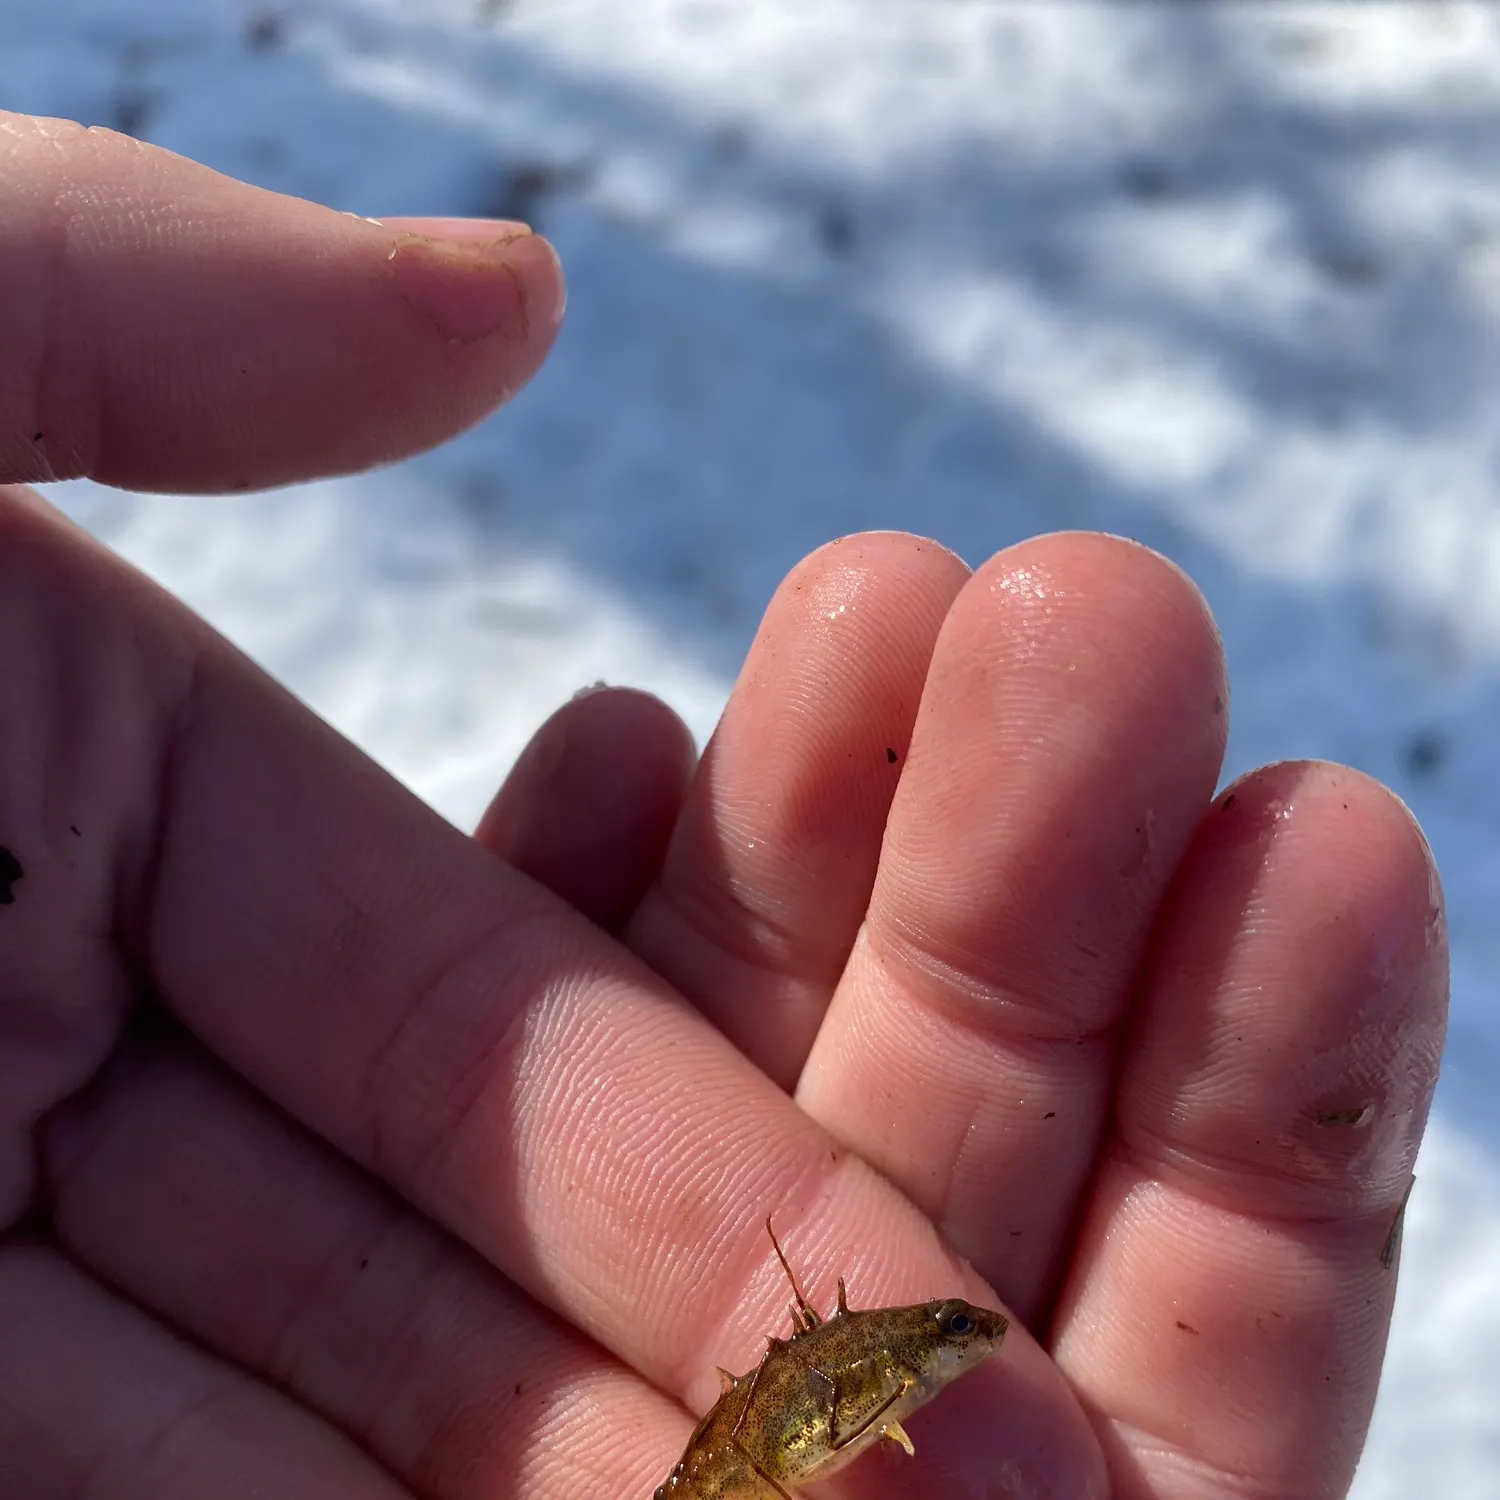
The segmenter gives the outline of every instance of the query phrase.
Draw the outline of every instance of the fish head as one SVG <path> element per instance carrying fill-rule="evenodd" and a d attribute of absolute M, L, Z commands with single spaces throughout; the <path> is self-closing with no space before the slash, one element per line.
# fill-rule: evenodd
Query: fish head
<path fill-rule="evenodd" d="M 907 1310 L 910 1321 L 907 1338 L 902 1339 L 904 1362 L 925 1394 L 930 1395 L 988 1357 L 1001 1345 L 1010 1323 L 1004 1314 L 953 1297 L 916 1305 Z"/>

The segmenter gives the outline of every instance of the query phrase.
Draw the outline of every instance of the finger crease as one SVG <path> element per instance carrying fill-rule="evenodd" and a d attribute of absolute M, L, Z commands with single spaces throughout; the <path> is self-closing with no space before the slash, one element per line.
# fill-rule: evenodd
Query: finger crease
<path fill-rule="evenodd" d="M 789 924 L 780 923 L 753 908 L 731 887 L 716 884 L 709 893 L 661 886 L 658 892 L 665 906 L 689 932 L 713 949 L 757 972 L 778 979 L 789 979 L 831 992 L 843 967 L 843 954 L 817 954 L 807 940 Z"/>
<path fill-rule="evenodd" d="M 866 940 L 876 964 L 897 969 L 905 979 L 905 988 L 937 1017 L 987 1041 L 1004 1040 L 1014 1044 L 1071 1045 L 1079 1046 L 1112 1041 L 1118 1029 L 1117 1019 L 1088 1027 L 1063 1015 L 1043 1000 L 980 978 L 976 973 L 937 956 L 930 948 L 907 937 L 889 933 L 878 938 L 868 926 Z"/>
<path fill-rule="evenodd" d="M 1135 1171 L 1142 1179 L 1178 1192 L 1211 1209 L 1273 1228 L 1289 1230 L 1347 1228 L 1377 1224 L 1389 1219 L 1404 1203 L 1404 1193 L 1378 1205 L 1350 1210 L 1315 1211 L 1273 1210 L 1243 1203 L 1243 1196 L 1227 1186 L 1235 1180 L 1314 1186 L 1257 1170 L 1239 1162 L 1226 1162 L 1221 1166 L 1205 1153 L 1164 1153 L 1154 1157 L 1117 1133 L 1107 1147 L 1109 1154 Z M 1223 1192 L 1211 1191 L 1218 1184 L 1226 1184 Z"/>
<path fill-rule="evenodd" d="M 466 971 L 505 938 L 513 949 L 524 950 L 525 944 L 516 940 L 515 922 L 498 920 L 481 929 L 436 965 L 429 979 L 415 985 L 392 1026 L 369 1055 L 354 1094 L 355 1119 L 365 1121 L 364 1159 L 372 1171 L 400 1188 L 425 1180 L 425 1173 L 438 1154 L 451 1142 L 486 1091 L 495 1057 L 504 1055 L 525 1019 L 527 1007 L 518 1004 L 494 1034 L 480 1044 L 452 1049 L 458 1064 L 444 1079 L 441 1091 L 430 1091 L 425 1104 L 448 1104 L 425 1140 L 414 1139 L 411 1118 L 392 1119 L 388 1099 L 410 1091 L 393 1086 L 410 1077 L 427 1078 L 431 1070 L 408 1057 L 414 1041 L 431 1038 L 447 995 Z M 503 966 L 480 966 L 492 975 Z M 409 1138 L 399 1151 L 391 1143 Z"/>

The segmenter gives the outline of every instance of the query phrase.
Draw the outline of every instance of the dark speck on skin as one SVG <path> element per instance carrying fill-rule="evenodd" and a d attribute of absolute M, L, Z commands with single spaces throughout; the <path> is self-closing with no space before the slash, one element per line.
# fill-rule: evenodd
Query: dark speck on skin
<path fill-rule="evenodd" d="M 1415 1180 L 1414 1175 L 1409 1180 L 1395 1215 L 1380 1255 L 1380 1262 L 1387 1271 L 1393 1269 L 1401 1247 L 1406 1209 Z"/>
<path fill-rule="evenodd" d="M 886 752 L 886 756 L 889 764 L 895 764 L 898 759 L 898 753 L 893 747 L 887 747 Z"/>
<path fill-rule="evenodd" d="M 24 876 L 24 870 L 20 863 L 7 847 L 0 846 L 0 904 L 13 904 L 15 899 L 14 884 Z"/>
<path fill-rule="evenodd" d="M 1043 1119 L 1051 1119 L 1055 1117 L 1057 1111 L 1047 1111 L 1044 1115 Z"/>
<path fill-rule="evenodd" d="M 1361 1105 L 1352 1107 L 1323 1112 L 1317 1115 L 1317 1124 L 1322 1127 L 1342 1127 L 1356 1126 L 1366 1123 L 1371 1113 L 1371 1105 Z"/>
<path fill-rule="evenodd" d="M 1225 798 L 1223 805 L 1223 810 L 1227 811 L 1234 807 L 1237 801 L 1237 795 L 1232 793 Z"/>

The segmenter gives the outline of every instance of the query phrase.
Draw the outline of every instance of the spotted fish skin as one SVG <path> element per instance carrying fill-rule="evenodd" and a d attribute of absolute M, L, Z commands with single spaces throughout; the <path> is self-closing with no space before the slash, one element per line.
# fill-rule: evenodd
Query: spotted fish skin
<path fill-rule="evenodd" d="M 1005 1315 L 953 1298 L 894 1308 L 850 1310 L 840 1281 L 838 1310 L 825 1321 L 808 1306 L 793 1282 L 795 1334 L 788 1340 L 772 1339 L 757 1369 L 736 1377 L 720 1371 L 725 1390 L 694 1431 L 681 1458 L 652 1500 L 786 1500 L 797 1488 L 824 1479 L 883 1438 L 912 1451 L 902 1420 L 999 1348 L 1009 1324 Z"/>

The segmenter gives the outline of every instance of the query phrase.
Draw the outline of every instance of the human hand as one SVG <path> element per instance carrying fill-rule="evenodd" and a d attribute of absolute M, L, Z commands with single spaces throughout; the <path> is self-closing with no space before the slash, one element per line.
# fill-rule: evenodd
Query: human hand
<path fill-rule="evenodd" d="M 613 925 L 848 1148 L 906 1192 L 1044 1341 L 1093 1418 L 1117 1496 L 1343 1495 L 1363 1443 L 1384 1353 L 1405 1195 L 1441 1053 L 1447 990 L 1446 941 L 1438 879 L 1419 831 L 1392 795 L 1359 773 L 1313 762 L 1265 766 L 1210 800 L 1223 746 L 1226 688 L 1220 646 L 1203 603 L 1181 575 L 1144 549 L 1095 535 L 1056 535 L 1011 548 L 970 576 L 940 547 L 898 535 L 849 538 L 810 557 L 780 588 L 676 825 L 665 865 L 607 895 L 581 851 L 551 810 L 611 786 L 614 714 L 647 728 L 645 705 L 603 695 L 571 703 L 540 733 L 479 830 L 496 849 Z M 978 1493 L 972 1476 L 1016 1442 L 970 1385 L 930 1413 L 947 1452 L 975 1462 L 942 1492 Z M 819 1267 L 824 1305 L 851 1236 L 823 1230 L 823 1243 L 793 1261 Z M 1049 1490 L 998 1460 L 990 1494 L 1099 1493 L 1086 1482 Z M 670 802 L 674 759 L 658 727 L 659 789 L 644 805 Z M 937 1293 L 938 1281 L 904 1281 L 878 1300 Z M 880 1246 L 873 1225 L 852 1243 Z"/>
<path fill-rule="evenodd" d="M 1381 1259 L 1435 1073 L 1445 987 L 1440 915 L 1426 847 L 1388 793 L 1332 767 L 1272 767 L 1210 807 L 1225 718 L 1218 642 L 1192 589 L 1150 553 L 1095 537 L 1048 538 L 999 557 L 972 578 L 942 549 L 904 537 L 860 537 L 814 555 L 779 591 L 714 744 L 687 791 L 681 731 L 650 701 L 609 692 L 577 701 L 546 726 L 481 826 L 480 839 L 622 932 L 639 959 L 414 802 L 175 604 L 16 492 L 4 508 L 0 838 L 24 867 L 0 916 L 0 1192 L 11 1231 L 0 1258 L 0 1470 L 8 1494 L 458 1496 L 648 1493 L 680 1450 L 689 1422 L 672 1398 L 712 1399 L 712 1362 L 748 1366 L 786 1299 L 759 1223 L 770 1210 L 818 1305 L 842 1270 L 858 1305 L 985 1290 L 933 1232 L 933 1222 L 1051 1346 L 1056 1364 L 1024 1334 L 915 1421 L 917 1460 L 866 1458 L 844 1483 L 866 1493 L 1103 1494 L 1144 1495 L 1339 1493 L 1368 1418 L 1394 1278 Z M 420 320 L 330 321 L 313 340 L 333 390 L 342 360 L 363 370 L 366 394 L 278 431 L 278 389 L 301 378 L 309 261 L 359 221 L 308 218 L 304 254 L 256 228 L 284 203 L 216 180 L 235 233 L 182 234 L 198 295 L 149 260 L 83 274 L 68 337 L 0 347 L 45 355 L 0 372 L 0 477 L 31 477 L 11 395 L 40 387 L 55 429 L 108 434 L 69 468 L 161 488 L 268 482 L 389 457 L 477 414 L 536 366 L 547 336 L 426 345 Z M 221 297 L 252 287 L 256 422 L 237 415 L 238 365 L 201 365 Z M 108 246 L 109 215 L 173 198 L 176 171 L 131 185 L 118 166 L 73 237 Z M 386 261 L 356 256 L 328 288 L 358 307 L 389 293 Z M 89 407 L 106 354 L 125 379 L 140 361 L 158 381 Z M 8 256 L 41 263 L 56 241 L 15 235 Z"/>

